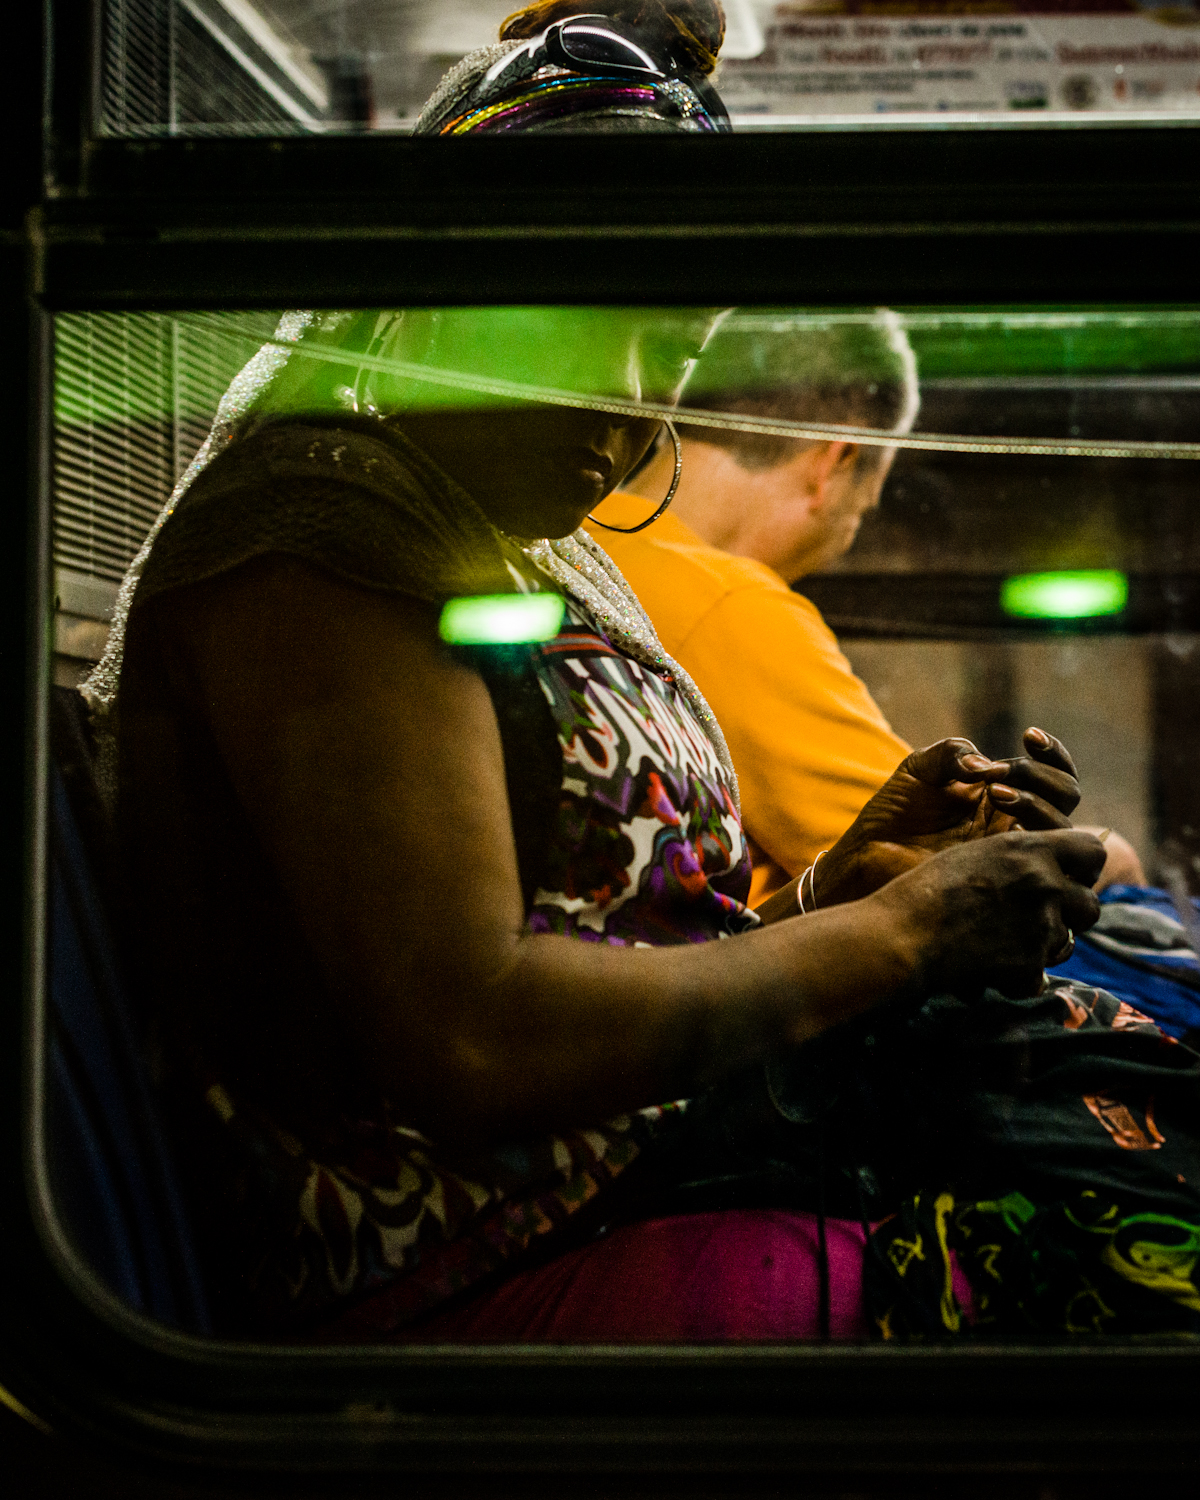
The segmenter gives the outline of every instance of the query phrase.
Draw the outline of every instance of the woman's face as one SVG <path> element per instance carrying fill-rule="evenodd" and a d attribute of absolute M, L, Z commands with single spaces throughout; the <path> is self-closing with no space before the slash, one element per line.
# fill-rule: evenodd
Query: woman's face
<path fill-rule="evenodd" d="M 554 406 L 430 385 L 406 389 L 393 421 L 470 493 L 492 521 L 504 531 L 523 537 L 558 537 L 570 534 L 641 459 L 661 427 L 660 420 L 566 406 Z M 406 315 L 405 358 L 439 370 L 579 395 L 673 403 L 695 359 L 721 316 L 720 312 L 614 308 L 504 308 L 447 310 Z"/>

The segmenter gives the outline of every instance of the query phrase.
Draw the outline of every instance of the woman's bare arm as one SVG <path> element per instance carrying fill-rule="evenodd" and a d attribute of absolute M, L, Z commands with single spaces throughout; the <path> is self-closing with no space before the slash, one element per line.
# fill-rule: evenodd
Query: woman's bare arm
<path fill-rule="evenodd" d="M 297 561 L 268 558 L 164 600 L 163 622 L 244 804 L 292 902 L 367 1071 L 416 1124 L 465 1144 L 591 1120 L 685 1093 L 778 1045 L 798 1042 L 917 983 L 954 981 L 951 969 L 976 942 L 975 968 L 995 982 L 1010 970 L 1019 988 L 1063 937 L 1058 906 L 1078 900 L 1060 865 L 1090 878 L 1092 841 L 1075 834 L 1016 835 L 990 860 L 947 869 L 942 855 L 869 898 L 729 941 L 651 950 L 618 948 L 526 934 L 499 732 L 484 682 L 441 647 L 429 607 L 345 585 Z M 1090 925 L 1082 908 L 1071 925 Z"/>

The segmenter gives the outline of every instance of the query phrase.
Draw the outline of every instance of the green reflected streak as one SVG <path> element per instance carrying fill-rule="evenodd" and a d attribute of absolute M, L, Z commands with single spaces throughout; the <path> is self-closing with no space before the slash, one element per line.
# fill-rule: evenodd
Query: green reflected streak
<path fill-rule="evenodd" d="M 1125 574 L 1116 570 L 1050 572 L 1018 575 L 1005 579 L 1001 588 L 1001 608 L 1008 616 L 1033 619 L 1077 619 L 1114 615 L 1123 612 L 1128 600 L 1128 581 Z"/>
<path fill-rule="evenodd" d="M 531 595 L 490 595 L 453 598 L 445 604 L 439 622 L 439 635 L 442 640 L 453 645 L 498 645 L 540 642 L 553 639 L 560 629 L 565 610 L 564 600 L 557 594 L 546 593 Z"/>

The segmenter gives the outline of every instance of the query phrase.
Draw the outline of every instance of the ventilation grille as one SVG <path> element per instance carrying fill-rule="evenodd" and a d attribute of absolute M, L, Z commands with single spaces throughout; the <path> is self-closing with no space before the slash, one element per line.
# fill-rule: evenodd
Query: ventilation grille
<path fill-rule="evenodd" d="M 233 331 L 233 326 L 268 338 L 279 316 L 273 313 L 228 314 L 229 332 L 221 330 L 222 315 L 206 315 L 203 326 L 158 314 L 89 313 L 62 315 L 56 321 L 54 518 L 55 565 L 97 580 L 119 581 L 180 476 L 206 435 L 225 387 L 254 351 L 253 342 Z"/>
<path fill-rule="evenodd" d="M 172 118 L 168 60 L 171 52 L 172 8 L 144 0 L 108 0 L 104 8 L 100 126 L 103 133 L 121 135 L 142 132 L 148 127 L 159 129 Z"/>
<path fill-rule="evenodd" d="M 319 110 L 297 90 L 295 83 L 244 31 L 217 0 L 107 0 L 104 6 L 99 130 L 103 134 L 120 136 L 290 134 L 305 133 L 317 127 Z"/>

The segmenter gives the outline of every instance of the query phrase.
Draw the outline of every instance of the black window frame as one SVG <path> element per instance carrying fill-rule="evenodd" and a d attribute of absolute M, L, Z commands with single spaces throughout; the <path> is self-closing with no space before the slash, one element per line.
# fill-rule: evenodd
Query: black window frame
<path fill-rule="evenodd" d="M 4 741 L 1 857 L 11 876 L 0 922 L 7 976 L 0 1002 L 0 1381 L 53 1425 L 131 1456 L 245 1471 L 435 1474 L 481 1484 L 499 1475 L 734 1476 L 763 1484 L 836 1475 L 840 1488 L 909 1475 L 1083 1475 L 1199 1470 L 1200 1349 L 1153 1344 L 982 1348 L 340 1349 L 313 1352 L 195 1340 L 123 1310 L 73 1258 L 47 1218 L 33 1151 L 40 1084 L 34 1066 L 44 972 L 52 317 L 59 311 L 524 302 L 875 305 L 1200 304 L 1200 123 L 891 129 L 694 138 L 427 141 L 369 137 L 218 140 L 99 140 L 90 133 L 95 15 L 86 0 L 52 0 L 29 27 L 29 46 L 46 57 L 45 135 L 36 67 L 8 101 L 17 182 L 10 181 L 1 248 L 11 357 L 0 378 L 12 482 L 6 487 L 0 673 L 11 715 Z"/>

